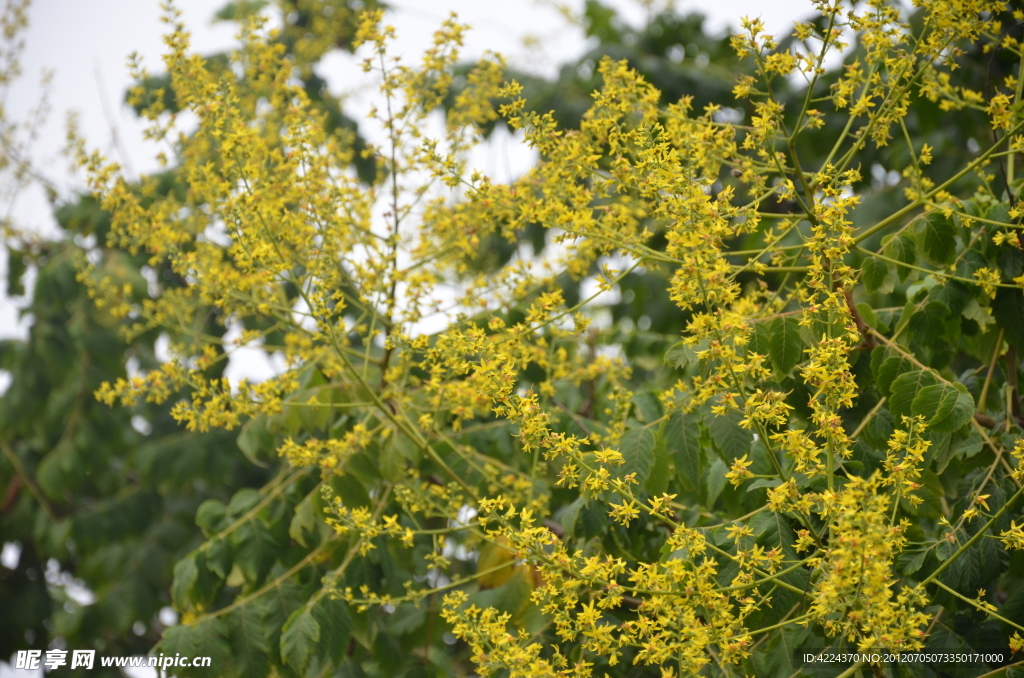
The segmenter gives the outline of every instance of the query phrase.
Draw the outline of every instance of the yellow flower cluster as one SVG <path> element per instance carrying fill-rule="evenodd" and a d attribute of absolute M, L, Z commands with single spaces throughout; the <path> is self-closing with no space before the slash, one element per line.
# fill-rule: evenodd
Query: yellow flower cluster
<path fill-rule="evenodd" d="M 186 31 L 172 11 L 166 65 L 176 102 L 196 123 L 188 130 L 141 86 L 132 94 L 152 123 L 150 135 L 176 144 L 175 176 L 188 190 L 167 190 L 157 176 L 131 183 L 115 165 L 73 143 L 112 220 L 112 240 L 165 273 L 152 292 L 86 267 L 81 278 L 129 333 L 163 332 L 173 339 L 169 363 L 99 388 L 104 403 L 174 402 L 173 415 L 191 429 L 233 428 L 252 418 L 273 419 L 280 457 L 321 477 L 331 538 L 349 539 L 352 547 L 339 570 L 383 545 L 412 549 L 434 583 L 410 582 L 401 598 L 373 589 L 328 589 L 362 609 L 445 594 L 442 617 L 469 647 L 479 675 L 590 677 L 596 661 L 660 667 L 663 676 L 698 674 L 713 664 L 728 676 L 757 650 L 760 635 L 804 624 L 863 648 L 919 649 L 928 623 L 926 586 L 894 572 L 929 472 L 930 435 L 958 416 L 957 442 L 984 420 L 966 411 L 974 398 L 947 380 L 935 413 L 901 400 L 905 416 L 890 435 L 896 393 L 860 401 L 865 362 L 897 361 L 893 380 L 920 366 L 903 331 L 934 317 L 919 299 L 954 278 L 999 301 L 1003 271 L 966 262 L 953 251 L 987 215 L 960 213 L 960 202 L 924 174 L 935 150 L 925 144 L 899 172 L 909 206 L 873 226 L 859 228 L 860 151 L 902 135 L 912 96 L 979 111 L 1008 134 L 1020 130 L 1019 82 L 991 96 L 957 85 L 951 73 L 963 44 L 1000 31 L 990 17 L 1002 2 L 921 0 L 923 31 L 915 40 L 893 5 L 818 0 L 821 21 L 796 26 L 798 49 L 784 50 L 758 20 L 746 20 L 731 44 L 752 68 L 735 85 L 749 118 L 730 124 L 716 105 L 694 112 L 691 97 L 663 106 L 660 92 L 624 61 L 603 58 L 596 68 L 602 84 L 576 130 L 560 129 L 553 114 L 532 110 L 491 54 L 463 76 L 455 76 L 465 26 L 450 18 L 417 66 L 390 57 L 394 33 L 377 10 L 364 16 L 357 34 L 365 69 L 379 78 L 381 101 L 372 114 L 384 141 L 364 152 L 378 167 L 368 185 L 352 173 L 353 139 L 328 132 L 312 100 L 294 80 L 340 36 L 318 18 L 309 38 L 248 21 L 228 70 L 220 74 L 190 50 Z M 600 305 L 631 275 L 660 280 L 686 332 L 672 337 L 680 371 L 662 370 L 661 357 L 625 352 L 622 326 L 609 327 Z M 468 152 L 501 117 L 540 157 L 525 175 L 504 185 L 470 169 Z M 867 274 L 852 265 L 862 254 L 916 276 L 905 307 L 880 319 L 859 311 L 854 298 Z M 479 606 L 472 591 L 513 579 L 530 590 L 528 605 L 547 622 L 543 643 L 523 629 L 516 614 Z M 928 257 L 945 263 L 934 271 L 898 248 L 919 208 L 969 226 L 942 235 Z M 223 376 L 234 351 L 248 346 L 281 356 L 285 369 L 256 385 Z M 818 168 L 801 166 L 802 133 L 825 134 L 826 112 L 849 121 Z M 485 254 L 521 243 L 523 231 L 545 228 L 545 252 L 484 265 Z M 829 89 L 817 81 L 852 30 L 863 48 Z M 797 77 L 810 87 L 802 108 L 786 110 L 775 90 Z M 959 518 L 981 517 L 994 465 Z M 982 244 L 1014 244 L 1017 225 L 1002 220 Z M 456 543 L 477 573 L 437 582 L 454 568 Z M 937 549 L 953 515 L 944 504 L 940 527 L 921 525 Z M 372 490 L 341 497 L 332 484 L 354 476 Z M 1024 548 L 1024 529 L 1014 521 L 1000 536 L 1008 548 Z M 984 345 L 991 380 L 1003 339 Z M 977 325 L 992 321 L 989 307 L 962 309 Z M 857 447 L 872 435 L 882 450 L 873 461 Z M 1023 441 L 1010 479 L 1024 482 Z M 792 610 L 777 610 L 781 591 L 795 596 Z M 430 118 L 441 105 L 449 108 L 439 131 Z M 878 253 L 869 239 L 891 226 Z M 284 56 L 288 39 L 298 40 L 294 58 Z M 779 621 L 753 628 L 770 611 Z M 866 459 L 884 473 L 862 473 Z"/>
<path fill-rule="evenodd" d="M 837 519 L 831 544 L 821 566 L 822 576 L 814 588 L 812 614 L 830 635 L 838 635 L 862 648 L 885 648 L 918 649 L 923 646 L 924 631 L 921 627 L 928 622 L 928 616 L 921 610 L 928 602 L 922 587 L 904 589 L 897 594 L 893 589 L 892 561 L 902 548 L 902 527 L 891 525 L 889 518 L 889 498 L 878 492 L 882 480 L 876 476 L 868 479 L 853 478 L 836 500 Z"/>

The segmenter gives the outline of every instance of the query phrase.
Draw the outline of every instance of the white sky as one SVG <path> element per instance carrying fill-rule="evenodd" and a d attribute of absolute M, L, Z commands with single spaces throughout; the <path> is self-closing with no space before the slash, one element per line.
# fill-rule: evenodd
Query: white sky
<path fill-rule="evenodd" d="M 44 68 L 54 70 L 51 118 L 33 152 L 46 174 L 70 196 L 80 184 L 61 156 L 66 116 L 73 109 L 79 116 L 80 129 L 93 146 L 111 154 L 122 153 L 134 173 L 154 169 L 154 147 L 141 140 L 142 127 L 121 101 L 130 82 L 125 64 L 127 54 L 137 50 L 154 73 L 161 71 L 162 33 L 158 0 L 36 0 L 31 9 L 23 65 L 24 75 L 4 104 L 13 120 L 23 116 L 39 99 L 38 73 Z M 509 0 L 484 2 L 469 0 L 396 0 L 389 21 L 398 28 L 399 48 L 409 59 L 417 56 L 428 43 L 433 30 L 453 11 L 472 26 L 463 55 L 470 58 L 490 49 L 504 54 L 511 63 L 551 75 L 561 63 L 581 54 L 587 45 L 581 32 L 567 26 L 549 2 L 538 0 Z M 810 0 L 680 0 L 675 6 L 680 14 L 695 10 L 706 13 L 711 30 L 738 26 L 740 16 L 761 16 L 772 33 L 788 32 L 793 21 L 811 15 Z M 211 16 L 226 0 L 177 0 L 198 52 L 205 53 L 223 50 L 233 44 L 233 25 L 210 23 Z M 21 225 L 43 232 L 53 231 L 52 218 L 40 191 L 30 190 L 19 196 L 15 212 Z M 351 57 L 339 54 L 324 60 L 322 73 L 336 93 L 358 88 L 363 76 Z M 0 253 L 0 337 L 24 336 L 27 326 L 17 318 L 17 306 L 5 295 L 6 258 Z M 629 23 L 640 25 L 646 11 L 634 0 L 604 0 L 619 9 Z M 15 671 L 0 660 L 0 678 L 27 678 L 37 672 Z M 527 51 L 522 45 L 524 36 L 541 38 L 542 50 Z M 0 393 L 6 388 L 4 373 L 0 370 Z M 483 164 L 491 164 L 494 155 L 489 149 Z M 582 7 L 583 0 L 568 0 L 569 6 Z M 116 130 L 119 149 L 114 149 L 112 130 Z"/>

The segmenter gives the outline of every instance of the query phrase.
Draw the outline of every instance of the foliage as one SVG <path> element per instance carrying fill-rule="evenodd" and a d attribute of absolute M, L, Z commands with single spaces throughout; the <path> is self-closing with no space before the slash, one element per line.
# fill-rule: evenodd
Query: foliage
<path fill-rule="evenodd" d="M 117 318 L 126 343 L 168 334 L 172 359 L 105 382 L 95 394 L 109 405 L 162 408 L 192 433 L 238 430 L 238 445 L 252 461 L 280 468 L 267 485 L 202 502 L 194 517 L 207 539 L 175 564 L 171 595 L 184 623 L 165 632 L 159 651 L 209 655 L 237 675 L 722 675 L 791 676 L 803 671 L 792 650 L 803 647 L 976 650 L 1022 648 L 1024 458 L 1018 352 L 1024 350 L 1024 273 L 1015 158 L 1023 148 L 1021 12 L 994 1 L 924 2 L 908 21 L 885 2 L 853 7 L 821 0 L 818 16 L 779 44 L 753 19 L 730 41 L 736 55 L 733 111 L 662 92 L 627 62 L 608 57 L 592 64 L 600 81 L 586 110 L 555 115 L 530 105 L 496 56 L 459 70 L 462 24 L 449 19 L 417 66 L 390 59 L 393 31 L 368 11 L 354 39 L 382 86 L 374 115 L 385 142 L 356 151 L 352 135 L 333 135 L 300 78 L 303 57 L 253 15 L 243 18 L 241 48 L 219 67 L 191 53 L 184 28 L 171 10 L 165 91 L 158 97 L 142 69 L 132 99 L 174 149 L 175 191 L 153 176 L 132 184 L 114 164 L 77 141 L 75 151 L 110 219 L 109 248 L 96 248 L 78 275 L 103 318 Z M 466 155 L 500 117 L 540 154 L 533 170 L 506 185 L 467 167 Z M 221 371 L 232 353 L 248 346 L 281 356 L 287 369 L 261 383 L 229 382 Z M 643 287 L 672 301 L 670 311 L 605 301 L 642 273 Z M 540 233 L 539 255 L 481 258 L 481 247 Z M 167 274 L 150 281 L 116 274 L 112 262 L 124 252 Z M 587 24 L 608 45 L 622 34 L 593 2 Z M 992 666 L 911 667 L 907 675 L 982 674 Z M 166 109 L 167 94 L 198 123 L 186 136 Z M 351 165 L 359 154 L 375 162 L 367 184 Z M 434 134 L 430 115 L 445 106 L 445 124 Z"/>

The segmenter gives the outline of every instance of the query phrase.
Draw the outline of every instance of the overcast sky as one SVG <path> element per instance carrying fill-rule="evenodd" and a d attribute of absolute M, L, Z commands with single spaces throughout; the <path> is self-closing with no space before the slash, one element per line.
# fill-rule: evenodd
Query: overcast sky
<path fill-rule="evenodd" d="M 154 168 L 154 148 L 141 141 L 141 126 L 121 101 L 130 82 L 125 64 L 127 55 L 136 50 L 155 73 L 161 71 L 162 29 L 158 0 L 35 0 L 31 9 L 23 65 L 24 75 L 4 104 L 13 120 L 23 116 L 39 99 L 38 75 L 43 68 L 54 71 L 51 96 L 53 112 L 34 153 L 45 173 L 69 196 L 80 186 L 60 154 L 64 141 L 64 124 L 69 110 L 78 113 L 81 131 L 93 146 L 121 156 L 136 174 Z M 537 0 L 401 0 L 389 3 L 394 9 L 389 20 L 398 30 L 400 51 L 407 57 L 416 57 L 429 42 L 433 30 L 453 11 L 472 26 L 463 56 L 475 57 L 487 50 L 498 51 L 520 67 L 525 65 L 541 73 L 553 73 L 559 64 L 583 52 L 586 45 L 583 34 L 568 27 L 550 3 Z M 741 16 L 761 16 L 772 33 L 788 32 L 794 20 L 804 18 L 812 12 L 809 0 L 691 0 L 677 2 L 677 12 L 699 11 L 707 14 L 712 30 L 738 26 Z M 205 53 L 223 50 L 233 44 L 233 25 L 210 23 L 213 12 L 225 3 L 221 0 L 177 0 L 198 52 Z M 52 219 L 40 192 L 32 189 L 19 197 L 15 212 L 20 225 L 44 232 L 53 232 Z M 321 72 L 337 93 L 358 88 L 362 75 L 349 56 L 338 54 L 324 60 Z M 0 337 L 24 336 L 26 323 L 17 321 L 17 307 L 5 296 L 6 257 L 0 253 Z M 646 11 L 634 0 L 604 0 L 619 9 L 626 21 L 635 25 L 642 23 Z M 0 678 L 29 678 L 33 672 L 15 671 L 0 661 Z M 542 49 L 527 50 L 522 39 L 528 36 L 539 38 Z M 570 7 L 582 8 L 583 0 L 568 0 Z M 7 388 L 0 370 L 0 392 Z M 118 140 L 116 150 L 113 143 L 114 130 Z"/>

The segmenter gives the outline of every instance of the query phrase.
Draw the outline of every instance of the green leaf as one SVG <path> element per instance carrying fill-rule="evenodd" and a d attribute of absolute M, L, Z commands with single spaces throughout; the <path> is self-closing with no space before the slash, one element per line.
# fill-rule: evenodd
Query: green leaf
<path fill-rule="evenodd" d="M 934 433 L 945 433 L 955 431 L 970 421 L 974 414 L 974 400 L 968 391 L 960 384 L 938 383 L 921 389 L 912 401 L 911 410 L 912 414 L 925 416 L 930 431 Z"/>
<path fill-rule="evenodd" d="M 755 515 L 750 521 L 749 525 L 756 539 L 757 543 L 780 547 L 792 540 L 789 538 L 792 531 L 785 518 L 774 512 L 762 511 Z"/>
<path fill-rule="evenodd" d="M 263 678 L 269 674 L 271 669 L 271 646 L 269 639 L 273 630 L 266 627 L 263 620 L 266 615 L 265 604 L 260 597 L 233 610 L 225 616 L 225 622 L 229 630 L 229 641 L 234 653 L 237 675 L 241 678 Z"/>
<path fill-rule="evenodd" d="M 638 484 L 642 486 L 646 483 L 654 464 L 654 451 L 655 437 L 653 432 L 647 428 L 636 428 L 628 431 L 622 436 L 618 448 L 624 459 L 624 463 L 619 466 L 618 473 L 620 478 L 630 474 L 635 474 L 635 478 Z"/>
<path fill-rule="evenodd" d="M 238 447 L 249 461 L 255 465 L 264 468 L 269 468 L 269 460 L 275 456 L 274 451 L 276 447 L 275 437 L 266 428 L 266 417 L 261 415 L 250 419 L 243 425 L 236 442 Z"/>
<path fill-rule="evenodd" d="M 268 638 L 272 647 L 271 656 L 275 665 L 280 663 L 279 651 L 281 630 L 289 617 L 303 605 L 308 590 L 303 591 L 303 586 L 293 579 L 280 582 L 270 595 L 261 596 L 260 601 L 263 605 L 264 616 L 261 623 L 264 628 L 268 630 Z M 275 576 L 284 571 L 284 568 L 271 572 Z"/>
<path fill-rule="evenodd" d="M 346 657 L 339 663 L 337 672 L 333 674 L 333 678 L 366 678 L 366 674 L 362 669 L 359 663 L 351 659 Z"/>
<path fill-rule="evenodd" d="M 879 291 L 885 294 L 891 293 L 895 288 L 897 277 L 893 265 L 886 260 L 867 254 L 862 264 L 862 271 L 861 280 L 864 284 L 866 293 L 871 294 Z"/>
<path fill-rule="evenodd" d="M 74 487 L 75 477 L 81 475 L 76 470 L 80 465 L 77 451 L 74 445 L 68 440 L 64 440 L 54 447 L 42 460 L 38 465 L 36 478 L 39 486 L 50 499 L 61 500 L 65 493 Z"/>
<path fill-rule="evenodd" d="M 383 480 L 380 470 L 368 450 L 364 450 L 350 455 L 345 465 L 345 472 L 356 477 L 366 487 L 373 487 L 378 481 Z"/>
<path fill-rule="evenodd" d="M 886 359 L 894 355 L 894 351 L 883 345 L 879 345 L 872 349 L 869 362 L 871 371 L 877 380 L 879 368 Z"/>
<path fill-rule="evenodd" d="M 925 218 L 918 220 L 917 231 L 921 254 L 926 260 L 935 265 L 944 267 L 953 263 L 956 257 L 956 226 L 951 218 L 944 216 L 939 210 L 928 214 Z"/>
<path fill-rule="evenodd" d="M 936 557 L 942 562 L 948 560 L 952 554 L 957 551 L 959 543 L 969 538 L 965 536 L 962 529 L 956 530 L 957 542 L 952 542 L 945 540 L 940 540 L 935 548 Z"/>
<path fill-rule="evenodd" d="M 778 478 L 759 478 L 747 485 L 746 490 L 748 492 L 763 488 L 771 488 L 778 487 L 783 481 Z"/>
<path fill-rule="evenodd" d="M 18 250 L 7 248 L 8 259 L 7 262 L 7 296 L 21 296 L 25 294 L 25 288 L 23 282 L 23 277 L 27 268 L 24 253 Z"/>
<path fill-rule="evenodd" d="M 400 453 L 402 457 L 413 465 L 417 465 L 422 458 L 422 449 L 410 438 L 405 433 L 396 430 L 391 437 L 393 447 Z M 501 429 L 498 429 L 499 434 Z"/>
<path fill-rule="evenodd" d="M 208 543 L 205 549 L 205 565 L 207 569 L 215 574 L 222 580 L 226 580 L 229 575 L 232 565 L 231 550 L 230 543 L 225 537 L 213 540 Z"/>
<path fill-rule="evenodd" d="M 294 612 L 283 627 L 280 643 L 280 650 L 283 661 L 301 675 L 304 673 L 310 661 L 316 654 L 321 635 L 321 627 L 314 617 L 310 607 L 306 606 Z"/>
<path fill-rule="evenodd" d="M 991 305 L 992 312 L 1000 328 L 1004 329 L 1006 340 L 1017 349 L 1019 355 L 1024 353 L 1024 294 L 1020 289 L 1002 288 L 997 288 L 996 296 Z"/>
<path fill-rule="evenodd" d="M 928 431 L 924 437 L 931 442 L 926 454 L 926 463 L 933 466 L 937 474 L 945 470 L 952 458 L 956 446 L 959 441 L 959 437 L 958 433 L 939 433 Z"/>
<path fill-rule="evenodd" d="M 479 591 L 470 595 L 469 602 L 481 608 L 492 607 L 501 612 L 508 612 L 514 619 L 520 615 L 530 603 L 532 588 L 529 568 L 522 567 L 516 569 L 508 581 L 493 589 Z"/>
<path fill-rule="evenodd" d="M 803 356 L 804 343 L 799 331 L 799 323 L 795 317 L 779 317 L 772 321 L 769 345 L 769 354 L 778 372 L 782 374 L 788 374 Z"/>
<path fill-rule="evenodd" d="M 810 630 L 799 626 L 789 626 L 782 629 L 771 638 L 763 650 L 754 654 L 751 661 L 756 668 L 756 675 L 765 678 L 788 678 L 794 675 L 805 675 L 799 670 L 798 649 L 807 644 L 807 639 L 810 634 Z"/>
<path fill-rule="evenodd" d="M 771 351 L 771 345 L 772 321 L 760 321 L 752 323 L 753 330 L 750 335 L 746 350 L 748 356 L 753 353 L 768 357 Z"/>
<path fill-rule="evenodd" d="M 707 485 L 707 508 L 713 507 L 718 498 L 725 486 L 727 481 L 725 474 L 729 471 L 729 467 L 717 456 L 712 458 L 708 474 L 706 481 Z"/>
<path fill-rule="evenodd" d="M 985 218 L 991 221 L 999 222 L 1003 227 L 1010 228 L 1014 227 L 1014 220 L 1010 215 L 1010 205 L 1004 202 L 1000 202 L 989 206 L 985 213 Z"/>
<path fill-rule="evenodd" d="M 331 403 L 337 392 L 327 387 L 328 381 L 320 370 L 310 366 L 306 368 L 300 382 L 302 389 L 291 396 L 290 400 L 302 405 L 285 406 L 296 411 L 302 428 L 308 431 L 313 430 L 325 430 L 330 422 L 332 413 Z"/>
<path fill-rule="evenodd" d="M 330 479 L 329 484 L 332 491 L 343 501 L 344 505 L 352 507 L 357 506 L 368 506 L 371 501 L 369 494 L 363 484 L 356 478 L 354 474 L 347 473 L 343 475 L 335 475 Z"/>
<path fill-rule="evenodd" d="M 749 453 L 753 438 L 751 431 L 740 426 L 739 422 L 743 419 L 743 413 L 734 409 L 719 415 L 710 415 L 707 424 L 712 441 L 723 460 L 730 464 L 735 459 Z"/>
<path fill-rule="evenodd" d="M 405 465 L 405 460 L 401 452 L 395 444 L 394 435 L 391 438 L 379 443 L 378 463 L 381 475 L 386 479 L 390 481 L 396 481 L 400 479 Z"/>
<path fill-rule="evenodd" d="M 211 658 L 211 667 L 229 667 L 233 663 L 231 650 L 227 640 L 230 631 L 220 618 L 208 618 L 193 625 L 180 624 L 165 629 L 162 640 L 156 648 L 163 654 L 169 656 L 181 655 L 190 657 L 207 656 Z M 199 668 L 195 669 L 178 667 L 174 671 L 175 675 L 185 678 L 189 676 L 210 676 L 211 670 L 207 668 Z"/>
<path fill-rule="evenodd" d="M 604 535 L 606 532 L 608 523 L 607 512 L 599 501 L 583 502 L 576 528 L 581 532 L 581 536 L 586 539 L 590 539 L 594 537 Z"/>
<path fill-rule="evenodd" d="M 171 597 L 174 605 L 178 610 L 200 609 L 206 606 L 214 597 L 220 588 L 222 582 L 207 565 L 206 554 L 202 551 L 198 551 L 175 563 L 173 573 L 174 577 L 171 587 Z"/>
<path fill-rule="evenodd" d="M 346 655 L 350 638 L 352 634 L 353 624 L 348 605 L 345 601 L 325 595 L 319 599 L 313 608 L 312 612 L 321 629 L 321 638 L 320 651 L 323 659 L 331 661 L 338 666 Z"/>
<path fill-rule="evenodd" d="M 399 605 L 388 619 L 388 630 L 393 636 L 400 637 L 409 635 L 424 625 L 427 616 L 425 608 L 421 605 L 406 602 Z"/>
<path fill-rule="evenodd" d="M 279 545 L 270 531 L 260 519 L 251 519 L 237 528 L 231 535 L 235 554 L 235 562 L 240 568 L 248 583 L 252 585 L 258 585 L 263 579 L 275 561 Z"/>
<path fill-rule="evenodd" d="M 955 653 L 970 654 L 977 651 L 959 634 L 947 625 L 941 624 L 936 624 L 929 634 L 924 651 L 929 652 L 947 652 L 951 655 Z M 981 678 L 982 669 L 971 662 L 942 661 L 942 657 L 937 657 L 937 661 L 931 663 L 932 670 L 928 674 L 952 678 Z M 962 630 L 973 625 L 965 625 L 956 627 Z M 918 676 L 929 675 L 921 672 L 912 675 Z"/>
<path fill-rule="evenodd" d="M 868 422 L 862 432 L 861 437 L 865 443 L 878 450 L 883 450 L 887 448 L 887 443 L 895 429 L 894 422 L 891 414 L 886 407 L 882 407 Z"/>
<path fill-rule="evenodd" d="M 915 251 L 913 243 L 907 236 L 900 235 L 889 240 L 884 248 L 883 253 L 886 257 L 906 264 L 913 265 L 915 261 Z M 905 266 L 896 266 L 897 273 L 901 282 L 905 281 L 913 270 Z"/>
<path fill-rule="evenodd" d="M 876 374 L 876 380 L 880 393 L 886 396 L 890 396 L 893 382 L 900 376 L 915 369 L 914 365 L 908 357 L 901 354 L 897 354 L 885 359 L 880 365 Z"/>
<path fill-rule="evenodd" d="M 174 576 L 171 591 L 172 602 L 179 611 L 194 607 L 193 593 L 199 574 L 199 568 L 196 561 L 198 553 L 177 562 L 173 569 Z"/>
<path fill-rule="evenodd" d="M 982 333 L 986 332 L 989 325 L 995 322 L 991 309 L 985 306 L 981 306 L 976 298 L 971 298 L 962 311 L 962 316 L 977 323 Z"/>
<path fill-rule="evenodd" d="M 310 397 L 308 393 L 301 391 L 295 394 L 296 399 L 302 399 L 306 406 L 290 406 L 298 411 L 302 428 L 306 430 L 326 430 L 331 421 L 332 410 L 330 406 L 331 392 L 327 390 L 320 390 Z"/>
<path fill-rule="evenodd" d="M 697 361 L 696 355 L 692 348 L 682 341 L 673 345 L 666 353 L 664 359 L 665 364 L 679 369 L 683 369 L 690 365 L 696 365 Z"/>
<path fill-rule="evenodd" d="M 954 453 L 957 458 L 962 459 L 968 459 L 974 456 L 984 448 L 985 444 L 984 440 L 976 428 L 971 427 L 968 437 L 957 443 Z"/>
<path fill-rule="evenodd" d="M 676 411 L 669 418 L 664 431 L 667 450 L 671 453 L 674 461 L 677 475 L 683 485 L 693 491 L 697 491 L 702 475 L 702 450 L 700 442 L 700 419 L 696 414 Z"/>
<path fill-rule="evenodd" d="M 295 508 L 294 514 L 289 525 L 289 537 L 304 547 L 309 547 L 312 545 L 307 540 L 307 535 L 315 534 L 316 528 L 316 511 L 312 499 L 312 494 L 304 498 Z"/>
<path fill-rule="evenodd" d="M 913 415 L 913 401 L 921 390 L 936 383 L 937 379 L 930 370 L 915 370 L 901 375 L 893 381 L 891 388 L 891 396 L 889 402 L 889 409 L 898 428 L 902 428 L 902 417 Z"/>
<path fill-rule="evenodd" d="M 577 521 L 585 502 L 585 498 L 582 494 L 560 511 L 558 517 L 559 521 L 569 539 L 575 538 L 575 530 Z"/>
<path fill-rule="evenodd" d="M 667 492 L 670 475 L 670 457 L 664 436 L 660 435 L 656 437 L 653 453 L 654 460 L 650 474 L 645 484 L 645 491 L 652 496 L 659 496 Z"/>
<path fill-rule="evenodd" d="M 210 537 L 228 526 L 226 506 L 221 502 L 213 499 L 207 499 L 197 508 L 195 521 L 197 526 L 201 528 L 205 536 Z"/>
<path fill-rule="evenodd" d="M 998 614 L 1003 617 L 1008 619 L 1013 622 L 1020 623 L 1024 620 L 1024 587 L 1019 587 L 1010 594 L 1007 599 L 999 607 Z"/>
<path fill-rule="evenodd" d="M 977 595 L 977 589 L 984 586 L 986 582 L 992 581 L 999 573 L 1001 568 L 998 550 L 997 541 L 989 539 L 981 539 L 952 561 L 950 565 L 939 577 L 943 583 L 964 595 Z"/>
<path fill-rule="evenodd" d="M 878 316 L 871 305 L 863 302 L 855 303 L 856 309 L 866 324 L 883 332 L 888 332 L 888 327 L 885 323 L 881 322 Z"/>
<path fill-rule="evenodd" d="M 924 562 L 927 555 L 927 551 L 921 551 L 911 558 L 904 560 L 903 556 L 908 556 L 913 554 L 907 553 L 901 554 L 898 564 L 901 573 L 905 576 L 912 575 L 920 570 Z"/>
<path fill-rule="evenodd" d="M 649 424 L 660 419 L 662 415 L 661 406 L 659 400 L 653 393 L 637 393 L 631 401 L 634 406 L 633 411 L 638 420 L 645 424 Z"/>
<path fill-rule="evenodd" d="M 926 345 L 930 345 L 942 340 L 948 333 L 950 329 L 949 323 L 950 311 L 947 306 L 939 302 L 931 301 L 909 318 L 909 328 L 917 340 Z"/>
<path fill-rule="evenodd" d="M 969 288 L 959 281 L 955 280 L 946 280 L 941 284 L 936 284 L 928 290 L 928 301 L 937 302 L 947 309 L 949 315 L 954 318 L 962 314 L 970 301 L 975 300 L 975 291 Z M 973 275 L 973 271 L 967 275 Z"/>
<path fill-rule="evenodd" d="M 259 503 L 261 498 L 259 492 L 252 488 L 244 488 L 235 493 L 228 505 L 226 510 L 229 517 L 233 519 L 237 519 L 253 508 Z"/>

